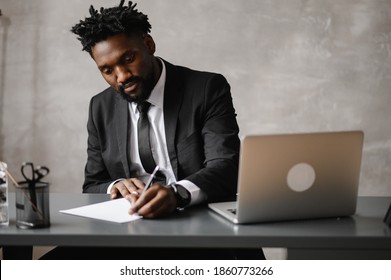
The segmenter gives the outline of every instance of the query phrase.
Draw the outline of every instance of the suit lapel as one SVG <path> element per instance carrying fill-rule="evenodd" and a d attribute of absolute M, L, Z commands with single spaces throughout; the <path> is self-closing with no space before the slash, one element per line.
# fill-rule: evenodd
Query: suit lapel
<path fill-rule="evenodd" d="M 175 140 L 177 124 L 178 117 L 179 111 L 182 101 L 182 94 L 180 94 L 181 82 L 180 76 L 178 72 L 173 65 L 165 61 L 164 61 L 166 68 L 166 80 L 164 94 L 164 118 L 166 139 L 168 152 L 170 160 L 175 175 L 178 179 L 178 163 L 176 151 L 175 146 Z"/>
<path fill-rule="evenodd" d="M 126 178 L 130 178 L 130 170 L 128 158 L 129 148 L 128 150 L 129 139 L 128 135 L 129 129 L 129 115 L 128 102 L 119 98 L 116 98 L 115 113 L 115 120 L 118 146 L 120 154 L 119 154 L 121 161 L 123 165 L 126 176 Z"/>

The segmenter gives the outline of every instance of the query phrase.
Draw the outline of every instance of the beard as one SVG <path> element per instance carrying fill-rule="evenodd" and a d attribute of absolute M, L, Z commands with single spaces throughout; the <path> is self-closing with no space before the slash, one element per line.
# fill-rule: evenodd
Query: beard
<path fill-rule="evenodd" d="M 153 74 L 151 73 L 148 77 L 144 78 L 143 78 L 139 76 L 135 76 L 126 81 L 123 86 L 119 86 L 118 93 L 119 91 L 120 96 L 128 102 L 132 102 L 139 103 L 147 100 L 150 96 L 154 86 Z M 137 83 L 137 89 L 138 93 L 132 95 L 125 92 L 125 88 L 128 83 Z"/>

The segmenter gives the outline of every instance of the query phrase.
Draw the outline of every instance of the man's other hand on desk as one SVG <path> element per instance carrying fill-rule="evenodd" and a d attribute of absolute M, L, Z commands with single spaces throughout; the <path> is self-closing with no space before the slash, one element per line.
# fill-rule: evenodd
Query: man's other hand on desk
<path fill-rule="evenodd" d="M 128 200 L 131 206 L 129 210 L 129 214 L 133 214 L 136 213 L 146 218 L 156 218 L 166 216 L 174 212 L 176 208 L 177 203 L 174 192 L 172 188 L 168 188 L 158 183 L 154 183 L 144 194 L 143 190 L 145 186 L 144 182 L 136 178 L 132 178 L 128 179 L 125 179 L 118 182 L 112 187 L 110 195 L 112 199 L 118 198 L 120 195 Z"/>

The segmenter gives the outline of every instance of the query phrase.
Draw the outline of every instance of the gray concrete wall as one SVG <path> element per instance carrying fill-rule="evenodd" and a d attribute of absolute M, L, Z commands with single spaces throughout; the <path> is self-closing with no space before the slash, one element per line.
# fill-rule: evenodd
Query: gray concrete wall
<path fill-rule="evenodd" d="M 157 54 L 171 62 L 202 70 L 216 71 L 225 75 L 230 82 L 242 134 L 323 131 L 360 129 L 366 132 L 359 194 L 364 195 L 391 195 L 391 107 L 391 1 L 371 0 L 273 0 L 265 1 L 257 0 L 235 1 L 231 0 L 163 1 L 139 1 L 138 8 L 149 16 L 152 26 L 152 34 L 157 44 Z M 86 155 L 86 124 L 89 99 L 106 86 L 90 57 L 81 51 L 81 45 L 69 31 L 70 27 L 86 16 L 91 1 L 97 7 L 118 4 L 118 0 L 102 1 L 69 0 L 65 1 L 37 0 L 1 0 L 0 7 L 4 15 L 0 17 L 0 159 L 9 163 L 10 170 L 20 180 L 19 166 L 25 160 L 49 166 L 52 172 L 49 177 L 53 192 L 80 192 Z"/>

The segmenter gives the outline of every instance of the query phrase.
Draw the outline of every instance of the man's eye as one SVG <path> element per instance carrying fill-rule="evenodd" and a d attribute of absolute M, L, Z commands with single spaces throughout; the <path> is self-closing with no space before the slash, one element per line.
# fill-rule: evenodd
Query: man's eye
<path fill-rule="evenodd" d="M 112 72 L 112 70 L 107 68 L 103 69 L 102 68 L 101 72 L 106 75 L 110 75 Z"/>
<path fill-rule="evenodd" d="M 132 63 L 134 60 L 134 55 L 129 55 L 131 56 L 126 56 L 125 59 L 126 63 Z"/>

